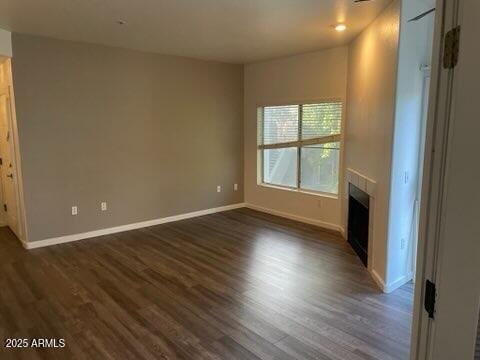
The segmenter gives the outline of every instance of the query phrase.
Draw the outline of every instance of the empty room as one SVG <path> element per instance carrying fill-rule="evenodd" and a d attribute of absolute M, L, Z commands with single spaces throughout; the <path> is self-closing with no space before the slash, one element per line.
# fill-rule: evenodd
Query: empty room
<path fill-rule="evenodd" d="M 477 157 L 480 80 L 478 40 L 480 4 L 472 0 L 206 0 L 116 1 L 0 0 L 0 359 L 185 359 L 480 360 L 480 227 L 480 174 Z"/>

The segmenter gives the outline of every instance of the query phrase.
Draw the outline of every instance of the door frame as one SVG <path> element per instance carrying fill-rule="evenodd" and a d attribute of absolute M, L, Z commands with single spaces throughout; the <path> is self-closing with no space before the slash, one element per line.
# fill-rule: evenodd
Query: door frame
<path fill-rule="evenodd" d="M 460 0 L 437 0 L 430 89 L 430 97 L 426 133 L 425 152 L 421 198 L 420 223 L 417 256 L 414 303 L 410 360 L 431 359 L 432 353 L 432 336 L 434 328 L 433 321 L 423 307 L 425 299 L 425 284 L 427 279 L 435 283 L 437 278 L 438 264 L 442 241 L 444 204 L 448 182 L 446 174 L 451 136 L 450 127 L 453 111 L 455 69 L 443 69 L 444 40 L 446 32 L 458 25 Z"/>
<path fill-rule="evenodd" d="M 415 215 L 414 222 L 414 233 L 413 244 L 410 251 L 409 270 L 412 275 L 413 281 L 415 284 L 416 280 L 417 252 L 420 232 L 420 209 L 422 198 L 422 189 L 424 180 L 422 176 L 424 171 L 425 165 L 426 140 L 428 115 L 430 101 L 431 67 L 432 66 L 426 65 L 420 68 L 423 77 L 422 92 L 422 112 L 421 121 L 420 142 L 418 162 L 418 174 L 416 196 L 414 213 Z"/>
<path fill-rule="evenodd" d="M 5 94 L 7 96 L 10 115 L 9 123 L 12 138 L 11 157 L 13 168 L 13 172 L 15 179 L 15 188 L 17 204 L 18 234 L 15 234 L 24 245 L 27 241 L 26 213 L 25 210 L 24 202 L 23 179 L 21 165 L 20 149 L 18 131 L 13 83 L 12 69 L 11 62 L 11 58 L 7 58 L 1 62 L 5 77 L 6 83 L 4 86 L 0 86 L 0 93 Z"/>

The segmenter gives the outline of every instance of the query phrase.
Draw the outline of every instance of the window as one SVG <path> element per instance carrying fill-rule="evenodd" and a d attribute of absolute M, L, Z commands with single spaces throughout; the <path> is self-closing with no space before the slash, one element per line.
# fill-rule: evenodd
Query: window
<path fill-rule="evenodd" d="M 338 194 L 340 146 L 342 119 L 342 102 L 325 102 L 325 103 L 263 107 L 259 113 L 258 149 L 261 156 L 261 183 L 309 191 L 331 194 Z"/>

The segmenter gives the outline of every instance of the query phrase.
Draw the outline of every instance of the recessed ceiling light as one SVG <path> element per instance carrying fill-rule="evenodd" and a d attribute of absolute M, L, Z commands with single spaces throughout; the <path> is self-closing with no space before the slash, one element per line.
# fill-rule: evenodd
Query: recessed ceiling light
<path fill-rule="evenodd" d="M 335 26 L 335 30 L 338 32 L 342 32 L 345 31 L 347 27 L 346 26 L 345 24 L 338 24 Z"/>

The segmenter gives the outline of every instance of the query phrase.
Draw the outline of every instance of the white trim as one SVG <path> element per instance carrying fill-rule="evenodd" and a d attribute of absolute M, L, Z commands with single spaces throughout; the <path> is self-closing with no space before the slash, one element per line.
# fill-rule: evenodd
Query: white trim
<path fill-rule="evenodd" d="M 244 205 L 248 208 L 262 212 L 285 218 L 317 226 L 325 229 L 332 230 L 336 231 L 343 235 L 345 229 L 341 226 L 336 224 L 330 223 L 315 219 L 300 216 L 272 209 L 259 206 L 253 204 L 247 203 Z"/>
<path fill-rule="evenodd" d="M 423 305 L 425 298 L 424 283 L 428 279 L 436 283 L 439 289 L 438 274 L 442 231 L 444 204 L 448 182 L 446 174 L 446 166 L 449 154 L 449 127 L 453 117 L 453 104 L 455 75 L 456 70 L 444 69 L 442 65 L 443 57 L 444 34 L 449 30 L 459 25 L 459 0 L 448 1 L 444 0 L 436 0 L 435 25 L 428 116 L 426 134 L 425 155 L 422 185 L 420 213 L 420 221 L 417 254 L 411 345 L 411 360 L 432 359 L 432 348 L 436 321 L 430 319 L 428 313 L 424 310 Z"/>
<path fill-rule="evenodd" d="M 132 230 L 143 228 L 176 221 L 202 216 L 225 211 L 246 207 L 244 202 L 230 205 L 213 208 L 187 213 L 156 219 L 119 226 L 75 234 L 58 237 L 32 242 L 21 241 L 23 246 L 27 249 L 32 249 L 49 246 L 86 239 L 111 234 Z"/>
<path fill-rule="evenodd" d="M 350 183 L 365 192 L 371 197 L 375 197 L 377 182 L 370 178 L 351 168 L 346 168 L 346 181 L 347 187 L 349 183 Z M 348 186 L 345 192 L 348 199 Z"/>
<path fill-rule="evenodd" d="M 370 272 L 373 279 L 380 289 L 385 293 L 390 293 L 396 290 L 407 283 L 412 280 L 412 274 L 410 273 L 401 277 L 390 283 L 386 284 L 384 281 L 376 271 L 372 269 Z"/>
<path fill-rule="evenodd" d="M 412 276 L 408 274 L 407 274 L 400 277 L 394 281 L 390 283 L 386 284 L 383 290 L 386 293 L 390 293 L 396 290 L 407 283 L 412 280 Z"/>
<path fill-rule="evenodd" d="M 28 242 L 21 240 L 22 245 L 27 249 L 32 249 L 76 241 L 127 231 L 153 226 L 206 215 L 245 207 L 262 212 L 317 226 L 325 229 L 337 231 L 344 237 L 345 231 L 343 227 L 339 225 L 318 220 L 299 216 L 251 204 L 240 203 L 230 205 L 202 210 L 183 214 L 124 225 L 81 233 L 51 238 L 33 242 Z"/>
<path fill-rule="evenodd" d="M 386 286 L 385 283 L 381 277 L 376 271 L 372 269 L 373 270 L 369 271 L 373 279 L 379 288 L 384 292 L 386 292 L 385 290 Z"/>
<path fill-rule="evenodd" d="M 261 182 L 257 184 L 257 186 L 265 188 L 283 191 L 287 191 L 308 195 L 325 198 L 336 200 L 340 199 L 339 198 L 338 194 L 328 193 L 318 191 L 310 190 L 305 190 L 300 188 L 285 186 L 271 184 L 263 182 Z"/>
<path fill-rule="evenodd" d="M 274 101 L 259 103 L 257 101 L 256 105 L 257 109 L 259 108 L 279 106 L 300 105 L 308 105 L 321 104 L 335 102 L 342 102 L 342 110 L 347 102 L 342 95 L 338 97 L 326 97 L 310 99 L 302 100 L 291 100 L 293 101 L 286 100 Z M 343 110 L 342 112 L 342 122 L 343 120 Z"/>

